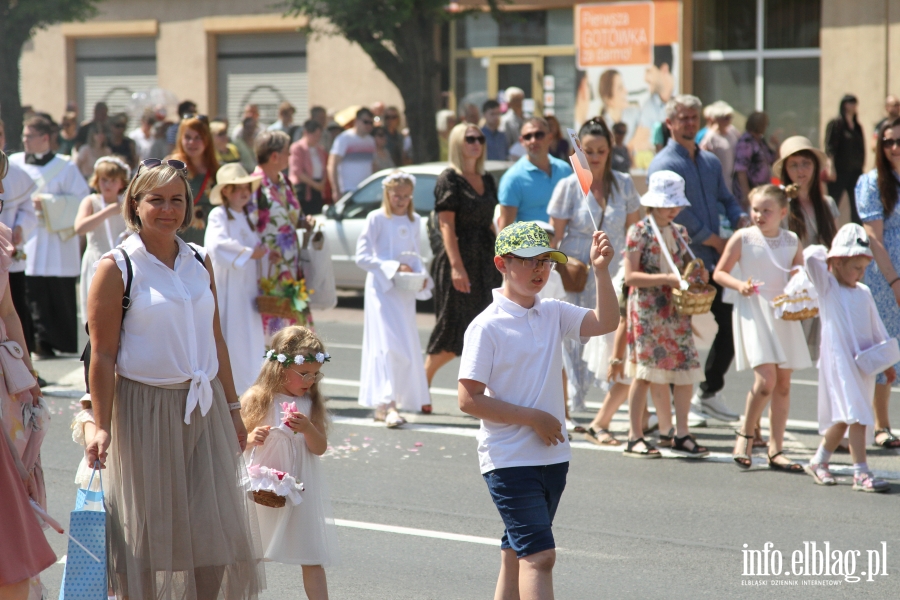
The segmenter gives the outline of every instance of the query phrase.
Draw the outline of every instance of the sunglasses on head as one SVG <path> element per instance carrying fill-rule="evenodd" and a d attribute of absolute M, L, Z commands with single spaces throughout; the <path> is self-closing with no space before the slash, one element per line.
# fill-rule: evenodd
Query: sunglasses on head
<path fill-rule="evenodd" d="M 172 159 L 164 160 L 156 158 L 149 158 L 141 161 L 138 170 L 142 167 L 146 169 L 150 169 L 165 165 L 175 169 L 185 176 L 187 176 L 188 171 L 185 163 L 179 160 Z"/>
<path fill-rule="evenodd" d="M 208 116 L 199 114 L 190 113 L 182 114 L 182 120 L 190 119 L 195 118 L 199 120 L 204 123 L 208 124 L 209 120 Z"/>
<path fill-rule="evenodd" d="M 524 141 L 530 141 L 533 139 L 538 141 L 544 139 L 547 133 L 543 131 L 537 131 L 530 133 L 524 134 L 521 136 Z"/>
<path fill-rule="evenodd" d="M 900 146 L 900 139 L 890 139 L 882 139 L 883 148 L 888 149 L 892 149 L 897 146 Z"/>
<path fill-rule="evenodd" d="M 467 135 L 463 138 L 467 144 L 478 144 L 485 145 L 486 138 L 482 135 Z"/>

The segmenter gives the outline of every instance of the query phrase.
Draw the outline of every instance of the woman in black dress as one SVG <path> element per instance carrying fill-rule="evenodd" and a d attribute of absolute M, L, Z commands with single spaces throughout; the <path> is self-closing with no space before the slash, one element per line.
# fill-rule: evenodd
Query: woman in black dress
<path fill-rule="evenodd" d="M 435 189 L 435 210 L 440 229 L 442 248 L 436 251 L 431 273 L 435 283 L 434 296 L 436 323 L 428 344 L 425 368 L 429 386 L 439 368 L 462 353 L 464 334 L 470 322 L 492 302 L 492 290 L 502 284 L 502 277 L 493 264 L 495 236 L 493 225 L 494 209 L 498 202 L 495 182 L 492 176 L 484 172 L 485 137 L 476 125 L 464 123 L 455 126 L 449 134 L 448 151 L 451 166 L 439 176 Z M 431 405 L 425 405 L 422 410 L 426 413 L 431 412 Z"/>

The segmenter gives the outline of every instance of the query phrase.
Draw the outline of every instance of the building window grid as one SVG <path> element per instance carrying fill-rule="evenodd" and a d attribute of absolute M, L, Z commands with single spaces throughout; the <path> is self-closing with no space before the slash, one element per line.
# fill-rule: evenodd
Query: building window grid
<path fill-rule="evenodd" d="M 716 50 L 693 52 L 692 59 L 696 61 L 754 60 L 756 69 L 755 78 L 755 109 L 762 112 L 765 108 L 764 69 L 764 61 L 775 59 L 804 58 L 821 58 L 821 48 L 773 49 L 765 49 L 765 0 L 756 0 L 756 50 Z"/>

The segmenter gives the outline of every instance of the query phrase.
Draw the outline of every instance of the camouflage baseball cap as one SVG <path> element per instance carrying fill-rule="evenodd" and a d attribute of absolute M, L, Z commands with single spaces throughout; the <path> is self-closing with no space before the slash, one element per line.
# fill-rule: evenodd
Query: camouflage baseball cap
<path fill-rule="evenodd" d="M 504 228 L 497 237 L 495 245 L 495 256 L 501 256 L 509 254 L 524 258 L 531 258 L 546 253 L 550 253 L 550 258 L 559 263 L 565 264 L 568 260 L 567 256 L 551 247 L 549 238 L 545 230 L 538 224 L 534 222 L 516 222 Z"/>

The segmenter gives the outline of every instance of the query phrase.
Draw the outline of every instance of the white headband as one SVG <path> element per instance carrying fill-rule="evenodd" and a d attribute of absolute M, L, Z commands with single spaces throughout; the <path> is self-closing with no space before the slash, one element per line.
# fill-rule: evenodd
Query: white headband
<path fill-rule="evenodd" d="M 126 182 L 130 180 L 131 174 L 131 170 L 129 166 L 122 160 L 118 157 L 109 155 L 101 157 L 95 162 L 94 167 L 94 171 L 102 163 L 107 162 L 112 163 L 118 166 L 125 171 L 126 175 L 125 176 Z"/>
<path fill-rule="evenodd" d="M 398 170 L 391 173 L 382 180 L 382 184 L 383 190 L 393 183 L 402 181 L 410 183 L 414 188 L 416 183 L 416 179 L 414 175 L 403 171 Z"/>

